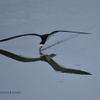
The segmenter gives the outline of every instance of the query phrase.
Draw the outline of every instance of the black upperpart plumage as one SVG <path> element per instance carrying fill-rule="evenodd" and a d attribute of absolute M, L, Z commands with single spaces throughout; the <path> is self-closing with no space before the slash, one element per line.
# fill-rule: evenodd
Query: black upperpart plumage
<path fill-rule="evenodd" d="M 40 44 L 45 44 L 46 41 L 49 35 L 50 34 L 47 34 L 39 36 L 41 37 L 41 41 Z"/>
<path fill-rule="evenodd" d="M 41 35 L 33 33 L 25 34 L 15 36 L 8 38 L 0 40 L 0 42 L 8 41 L 9 40 L 21 37 L 26 36 L 37 36 L 41 37 L 41 41 L 40 44 L 45 44 L 46 41 L 48 37 L 49 36 L 59 32 L 67 32 L 72 33 L 85 34 L 89 34 L 91 33 L 83 32 L 71 31 L 61 30 L 57 30 L 55 31 L 54 31 L 48 34 Z"/>

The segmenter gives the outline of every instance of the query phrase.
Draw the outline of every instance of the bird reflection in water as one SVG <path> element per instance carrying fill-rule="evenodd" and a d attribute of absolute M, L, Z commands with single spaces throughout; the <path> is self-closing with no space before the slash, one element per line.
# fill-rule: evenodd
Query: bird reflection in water
<path fill-rule="evenodd" d="M 64 67 L 56 62 L 52 59 L 55 55 L 56 56 L 57 55 L 53 53 L 51 54 L 43 54 L 41 50 L 39 53 L 40 53 L 40 57 L 35 58 L 31 58 L 25 57 L 12 53 L 5 50 L 0 49 L 0 54 L 1 54 L 8 57 L 18 61 L 25 62 L 31 62 L 40 61 L 44 61 L 51 65 L 54 70 L 57 71 L 64 73 L 71 73 L 75 74 L 88 75 L 92 75 L 92 74 L 88 72 L 75 69 L 71 69 Z"/>

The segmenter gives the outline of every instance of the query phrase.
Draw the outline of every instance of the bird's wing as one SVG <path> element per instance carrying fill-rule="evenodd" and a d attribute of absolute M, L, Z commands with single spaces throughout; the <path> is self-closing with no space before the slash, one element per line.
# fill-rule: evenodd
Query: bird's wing
<path fill-rule="evenodd" d="M 1 54 L 8 57 L 18 61 L 25 62 L 32 62 L 41 60 L 41 58 L 30 58 L 21 56 L 7 51 L 0 49 L 0 54 Z"/>
<path fill-rule="evenodd" d="M 92 33 L 83 32 L 71 31 L 61 30 L 57 30 L 50 33 L 50 35 L 52 35 L 59 32 L 67 32 L 72 33 L 85 34 L 90 34 Z"/>
<path fill-rule="evenodd" d="M 32 36 L 36 35 L 34 36 L 39 36 L 40 38 L 40 35 L 33 33 L 29 33 L 31 34 L 24 34 L 11 37 L 0 40 L 0 42 L 8 41 L 9 40 L 21 37 L 26 36 L 34 35 Z"/>
<path fill-rule="evenodd" d="M 47 59 L 47 64 L 48 63 L 52 66 L 55 71 L 59 71 L 65 73 L 71 73 L 78 74 L 87 75 L 91 75 L 91 73 L 79 70 L 75 69 L 71 69 L 63 67 L 57 63 L 52 59 L 48 59 L 50 60 Z M 50 56 L 45 57 L 48 58 Z"/>

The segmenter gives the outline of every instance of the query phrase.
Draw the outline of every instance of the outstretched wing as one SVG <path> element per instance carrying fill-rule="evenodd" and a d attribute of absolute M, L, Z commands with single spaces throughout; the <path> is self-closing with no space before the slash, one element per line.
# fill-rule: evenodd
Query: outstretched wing
<path fill-rule="evenodd" d="M 90 34 L 92 33 L 83 32 L 71 31 L 61 30 L 57 30 L 50 33 L 50 35 L 52 35 L 59 32 L 67 32 L 72 33 L 85 34 Z"/>
<path fill-rule="evenodd" d="M 8 41 L 9 40 L 21 37 L 26 36 L 31 36 L 29 35 L 35 36 L 39 36 L 40 38 L 40 35 L 33 33 L 29 33 L 31 34 L 24 34 L 11 37 L 4 39 L 0 40 L 0 42 Z"/>
<path fill-rule="evenodd" d="M 18 61 L 25 62 L 32 62 L 41 60 L 41 58 L 30 58 L 21 56 L 7 51 L 0 49 L 0 54 L 1 54 L 10 58 L 14 59 Z"/>

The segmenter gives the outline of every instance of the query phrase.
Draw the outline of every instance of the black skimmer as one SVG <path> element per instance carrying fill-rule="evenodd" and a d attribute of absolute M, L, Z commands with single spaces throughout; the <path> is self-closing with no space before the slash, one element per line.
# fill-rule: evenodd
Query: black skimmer
<path fill-rule="evenodd" d="M 35 58 L 31 58 L 25 57 L 18 55 L 15 54 L 4 50 L 0 49 L 0 54 L 1 54 L 5 56 L 9 57 L 18 61 L 25 62 L 31 62 L 40 61 L 44 61 L 51 65 L 52 67 L 55 71 L 59 71 L 63 73 L 71 73 L 75 74 L 88 75 L 93 75 L 91 73 L 84 71 L 83 71 L 76 69 L 72 69 L 64 67 L 60 65 L 51 58 L 57 55 L 55 54 L 51 54 L 47 55 L 49 54 L 44 55 L 44 53 L 42 56 Z"/>
<path fill-rule="evenodd" d="M 72 33 L 85 34 L 89 34 L 91 33 L 83 32 L 71 31 L 61 30 L 58 30 L 54 31 L 50 33 L 41 35 L 33 33 L 25 34 L 15 36 L 8 38 L 0 40 L 0 42 L 6 41 L 9 40 L 20 37 L 25 36 L 31 36 L 29 35 L 39 36 L 41 39 L 39 51 L 41 51 L 41 49 L 51 35 L 52 35 L 59 32 L 67 32 Z"/>

